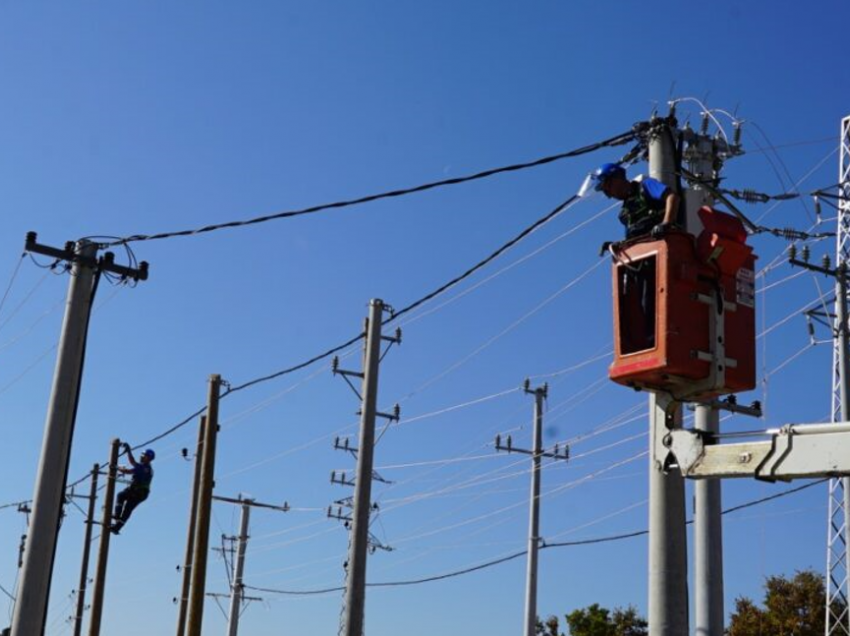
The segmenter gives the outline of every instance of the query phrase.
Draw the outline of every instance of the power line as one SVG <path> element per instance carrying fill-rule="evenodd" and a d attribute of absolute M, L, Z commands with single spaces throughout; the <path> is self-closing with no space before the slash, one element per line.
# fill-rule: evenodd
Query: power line
<path fill-rule="evenodd" d="M 141 234 L 133 235 L 102 244 L 104 248 L 135 242 L 157 240 L 185 236 L 192 236 L 219 230 L 247 226 L 285 218 L 289 218 L 311 214 L 332 209 L 338 209 L 380 200 L 408 195 L 442 187 L 461 184 L 505 173 L 518 171 L 540 166 L 589 153 L 604 147 L 621 145 L 627 143 L 636 137 L 637 133 L 634 129 L 600 142 L 569 151 L 531 161 L 488 170 L 469 175 L 432 182 L 412 187 L 364 196 L 359 198 L 318 205 L 296 210 L 286 211 L 245 220 L 214 224 L 194 229 L 145 235 Z"/>
<path fill-rule="evenodd" d="M 367 587 L 397 587 L 414 585 L 453 578 L 499 565 L 514 560 L 527 554 L 527 549 L 491 561 L 464 569 L 438 575 L 413 580 L 389 582 L 367 583 Z M 564 542 L 548 543 L 541 544 L 541 549 L 545 549 L 591 545 L 615 542 L 650 534 L 648 530 L 640 530 L 631 532 L 592 538 Z M 821 479 L 816 481 L 775 494 L 751 501 L 723 510 L 721 514 L 725 515 L 781 498 L 827 482 L 829 479 Z M 246 585 L 246 589 L 273 594 L 297 596 L 316 595 L 340 591 L 345 588 L 340 587 L 303 591 L 284 590 L 258 587 Z M 688 525 L 693 524 L 693 520 L 687 520 Z"/>

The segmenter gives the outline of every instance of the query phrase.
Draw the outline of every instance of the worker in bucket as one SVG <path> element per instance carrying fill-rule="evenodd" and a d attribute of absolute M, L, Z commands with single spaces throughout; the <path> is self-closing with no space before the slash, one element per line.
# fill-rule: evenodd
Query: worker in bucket
<path fill-rule="evenodd" d="M 153 470 L 151 464 L 155 457 L 155 453 L 152 449 L 148 449 L 143 452 L 138 463 L 134 457 L 130 445 L 124 442 L 123 447 L 130 463 L 129 467 L 118 467 L 118 471 L 123 474 L 132 474 L 131 481 L 128 487 L 123 490 L 118 494 L 113 516 L 114 522 L 110 529 L 114 534 L 118 534 L 129 518 L 136 507 L 148 498 L 153 477 Z"/>
<path fill-rule="evenodd" d="M 653 178 L 645 177 L 640 180 L 627 180 L 625 169 L 618 163 L 605 163 L 591 175 L 595 190 L 603 192 L 607 197 L 617 199 L 624 203 L 618 217 L 626 229 L 626 240 L 643 236 L 661 237 L 668 229 L 677 225 L 681 197 L 668 186 Z"/>

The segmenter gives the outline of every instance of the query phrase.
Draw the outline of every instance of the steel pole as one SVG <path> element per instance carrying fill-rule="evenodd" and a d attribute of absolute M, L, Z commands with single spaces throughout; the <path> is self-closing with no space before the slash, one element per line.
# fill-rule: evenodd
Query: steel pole
<path fill-rule="evenodd" d="M 99 549 L 92 594 L 91 614 L 89 632 L 89 636 L 99 636 L 101 625 L 105 591 L 105 585 L 111 533 L 112 518 L 115 495 L 115 486 L 119 453 L 120 439 L 112 439 L 106 485 L 104 496 Z"/>
<path fill-rule="evenodd" d="M 47 614 L 47 606 L 70 456 L 75 416 L 81 380 L 81 373 L 92 298 L 94 273 L 93 260 L 97 252 L 96 244 L 81 239 L 76 245 L 70 280 L 58 352 L 33 498 L 32 512 L 25 549 L 20 588 L 15 605 L 11 636 L 35 636 L 43 633 Z"/>
<path fill-rule="evenodd" d="M 85 607 L 85 600 L 88 578 L 88 572 L 91 548 L 92 533 L 97 495 L 97 485 L 100 468 L 99 464 L 94 464 L 91 475 L 91 486 L 88 501 L 87 517 L 85 522 L 86 526 L 84 536 L 84 541 L 80 580 L 77 593 L 77 607 L 74 619 L 74 636 L 81 636 L 83 618 Z"/>
<path fill-rule="evenodd" d="M 243 577 L 246 547 L 247 547 L 250 511 L 250 500 L 242 504 L 237 552 L 232 585 L 228 629 L 228 636 L 237 636 L 239 619 L 244 595 Z"/>
<path fill-rule="evenodd" d="M 181 593 L 178 601 L 179 609 L 178 613 L 177 636 L 184 636 L 185 632 L 189 593 L 191 582 L 192 561 L 194 554 L 194 545 L 198 499 L 204 442 L 206 427 L 206 415 L 200 417 L 197 444 L 195 457 L 187 540 L 183 568 Z"/>
<path fill-rule="evenodd" d="M 369 318 L 366 327 L 366 335 L 359 446 L 351 531 L 352 540 L 349 551 L 345 601 L 345 636 L 363 636 L 366 573 L 371 509 L 371 493 L 377 401 L 383 303 L 380 299 L 373 299 L 370 304 Z"/>
<path fill-rule="evenodd" d="M 841 260 L 838 264 L 836 275 L 836 325 L 838 341 L 838 372 L 840 376 L 840 384 L 839 391 L 840 399 L 841 419 L 844 423 L 850 420 L 850 352 L 848 352 L 848 321 L 847 278 L 848 268 L 847 261 L 840 255 Z M 844 531 L 847 538 L 850 527 L 850 478 L 843 476 L 842 481 L 844 517 Z M 850 550 L 845 546 L 845 571 L 850 578 Z M 850 634 L 850 612 L 846 612 L 847 629 Z"/>
<path fill-rule="evenodd" d="M 695 636 L 724 636 L 724 599 L 722 523 L 721 479 L 700 479 L 694 483 L 694 570 L 695 592 Z M 710 407 L 701 405 L 696 407 L 695 418 L 695 429 L 712 433 L 719 432 L 719 411 Z"/>
<path fill-rule="evenodd" d="M 537 591 L 538 553 L 540 540 L 539 529 L 541 477 L 543 402 L 546 395 L 546 388 L 538 388 L 533 391 L 535 397 L 532 466 L 530 500 L 530 509 L 528 543 L 527 578 L 525 613 L 525 625 L 524 636 L 535 636 L 537 621 Z"/>
<path fill-rule="evenodd" d="M 213 374 L 209 380 L 207 418 L 203 452 L 203 464 L 201 470 L 201 484 L 199 489 L 193 563 L 188 608 L 188 620 L 186 632 L 189 636 L 201 636 L 205 595 L 205 584 L 209 546 L 209 535 L 214 477 L 216 442 L 218 426 L 218 404 L 220 395 L 221 377 Z"/>

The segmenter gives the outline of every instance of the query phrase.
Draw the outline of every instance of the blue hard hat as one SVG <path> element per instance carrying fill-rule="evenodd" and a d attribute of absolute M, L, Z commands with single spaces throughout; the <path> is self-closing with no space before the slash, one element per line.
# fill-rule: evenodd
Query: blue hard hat
<path fill-rule="evenodd" d="M 596 184 L 593 188 L 597 191 L 601 191 L 603 185 L 608 178 L 614 176 L 619 176 L 625 178 L 626 172 L 624 168 L 619 163 L 605 163 L 596 170 L 593 174 L 593 178 Z"/>
<path fill-rule="evenodd" d="M 155 451 L 151 449 L 148 449 L 144 451 L 143 456 L 146 457 L 150 460 L 154 460 L 155 458 Z"/>

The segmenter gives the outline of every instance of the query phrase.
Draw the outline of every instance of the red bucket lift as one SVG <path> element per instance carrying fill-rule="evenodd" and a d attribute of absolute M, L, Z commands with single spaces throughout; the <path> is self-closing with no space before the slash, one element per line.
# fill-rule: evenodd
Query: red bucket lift
<path fill-rule="evenodd" d="M 615 346 L 615 358 L 609 369 L 609 377 L 615 382 L 636 388 L 668 392 L 678 399 L 697 400 L 755 389 L 755 256 L 746 242 L 747 234 L 740 220 L 733 216 L 705 207 L 698 212 L 705 228 L 698 237 L 679 231 L 670 232 L 660 240 L 639 239 L 621 243 L 614 251 L 613 279 Z"/>

